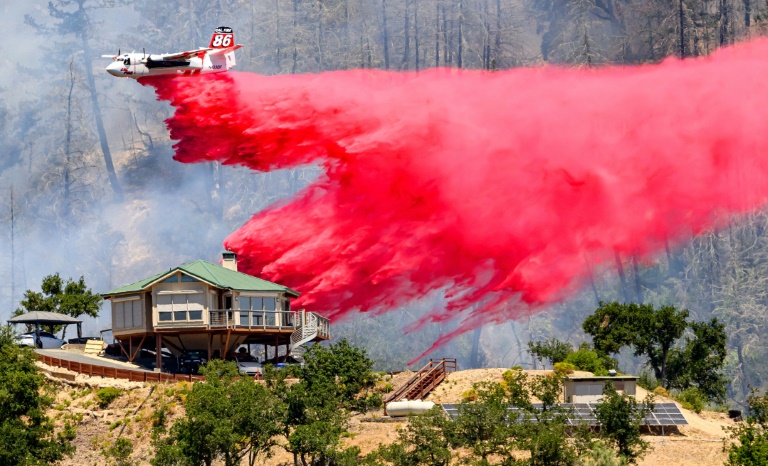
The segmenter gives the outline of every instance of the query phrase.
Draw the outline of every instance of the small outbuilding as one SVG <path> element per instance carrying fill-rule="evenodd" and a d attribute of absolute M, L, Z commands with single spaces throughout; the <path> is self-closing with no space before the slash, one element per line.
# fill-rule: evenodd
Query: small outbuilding
<path fill-rule="evenodd" d="M 599 401 L 603 396 L 603 392 L 606 382 L 611 383 L 617 392 L 632 396 L 636 396 L 636 386 L 637 376 L 620 375 L 614 376 L 569 376 L 565 379 L 564 386 L 564 401 L 567 403 L 589 403 Z"/>
<path fill-rule="evenodd" d="M 24 314 L 9 319 L 8 322 L 12 324 L 22 324 L 33 325 L 38 332 L 42 326 L 48 326 L 51 330 L 51 334 L 54 326 L 67 326 L 71 324 L 76 324 L 77 328 L 78 338 L 82 337 L 82 332 L 81 328 L 82 320 L 73 317 L 65 314 L 42 311 L 31 311 Z"/>

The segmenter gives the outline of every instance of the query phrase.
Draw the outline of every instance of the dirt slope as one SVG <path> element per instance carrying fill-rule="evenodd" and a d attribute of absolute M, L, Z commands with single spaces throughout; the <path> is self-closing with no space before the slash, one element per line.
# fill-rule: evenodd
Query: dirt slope
<path fill-rule="evenodd" d="M 183 414 L 183 385 L 158 385 L 150 394 L 151 386 L 99 378 L 79 378 L 75 383 L 59 383 L 56 393 L 56 403 L 49 413 L 60 427 L 66 421 L 78 423 L 78 433 L 75 443 L 77 447 L 76 455 L 62 463 L 67 466 L 109 464 L 101 453 L 102 449 L 111 444 L 120 433 L 134 443 L 133 462 L 147 466 L 152 455 L 149 435 L 153 415 L 161 405 L 167 406 L 169 423 Z M 699 465 L 722 465 L 727 457 L 722 451 L 724 434 L 723 427 L 733 424 L 725 414 L 706 412 L 699 415 L 683 409 L 683 413 L 690 424 L 680 428 L 678 432 L 666 432 L 666 436 L 650 435 L 643 437 L 653 448 L 639 464 L 644 466 Z M 364 455 L 383 443 L 390 443 L 396 439 L 398 427 L 405 425 L 406 420 L 391 422 L 367 422 L 372 418 L 385 418 L 382 411 L 352 417 L 350 424 L 350 434 L 344 441 L 346 445 L 360 447 Z M 484 381 L 501 381 L 504 368 L 460 371 L 452 374 L 426 399 L 439 403 L 461 403 L 461 394 L 472 388 L 473 383 Z M 99 386 L 122 387 L 126 391 L 106 408 L 99 408 L 95 393 Z M 268 465 L 292 464 L 292 456 L 277 448 L 273 457 L 264 463 Z M 392 378 L 390 382 L 396 390 L 411 377 L 413 373 L 402 373 Z M 543 375 L 549 371 L 528 371 L 533 375 Z M 668 398 L 656 397 L 657 402 L 672 402 Z M 645 391 L 638 388 L 640 399 L 646 395 Z"/>

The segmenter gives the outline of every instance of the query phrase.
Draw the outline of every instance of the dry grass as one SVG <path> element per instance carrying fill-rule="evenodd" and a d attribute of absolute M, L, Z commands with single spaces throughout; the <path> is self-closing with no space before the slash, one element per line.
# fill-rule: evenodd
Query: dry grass
<path fill-rule="evenodd" d="M 77 454 L 61 463 L 66 466 L 83 465 L 107 465 L 107 460 L 100 453 L 101 448 L 114 441 L 121 427 L 109 428 L 119 421 L 127 422 L 123 435 L 134 443 L 133 461 L 141 465 L 148 465 L 153 453 L 150 442 L 151 416 L 164 404 L 168 409 L 168 415 L 171 422 L 183 414 L 178 394 L 184 386 L 160 385 L 138 413 L 132 414 L 149 393 L 150 386 L 133 387 L 119 398 L 108 409 L 100 410 L 92 403 L 95 391 L 61 384 L 54 405 L 59 409 L 50 409 L 49 416 L 58 417 L 56 425 L 63 426 L 63 422 L 79 420 L 76 442 Z M 724 434 L 723 427 L 734 424 L 722 413 L 703 412 L 699 415 L 683 409 L 686 418 L 690 424 L 666 435 L 648 435 L 643 437 L 653 448 L 639 464 L 645 466 L 698 465 L 707 466 L 722 465 L 727 457 L 722 450 Z M 383 411 L 353 416 L 349 426 L 350 435 L 343 440 L 345 446 L 358 446 L 364 455 L 383 444 L 393 443 L 397 436 L 397 429 L 407 422 L 363 422 L 362 418 L 383 417 Z M 460 371 L 450 375 L 427 399 L 436 403 L 461 403 L 461 394 L 472 388 L 472 384 L 484 381 L 502 381 L 502 375 L 507 369 L 496 368 Z M 263 463 L 270 466 L 292 463 L 292 455 L 277 447 L 273 457 Z M 406 372 L 393 376 L 389 381 L 395 390 L 412 376 L 413 372 Z M 88 385 L 110 385 L 99 380 L 88 380 Z M 531 375 L 544 375 L 550 371 L 526 371 Z M 647 393 L 638 387 L 638 397 L 643 398 Z M 656 397 L 657 402 L 672 402 L 668 398 Z"/>

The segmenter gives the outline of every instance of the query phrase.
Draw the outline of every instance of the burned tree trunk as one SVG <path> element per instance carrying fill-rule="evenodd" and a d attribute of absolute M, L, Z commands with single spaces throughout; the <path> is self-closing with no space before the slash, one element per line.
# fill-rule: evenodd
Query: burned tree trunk
<path fill-rule="evenodd" d="M 385 68 L 388 71 L 390 67 L 389 52 L 389 36 L 387 24 L 386 0 L 381 0 L 382 14 L 382 25 L 383 41 L 383 45 Z"/>
<path fill-rule="evenodd" d="M 458 28 L 458 36 L 457 59 L 457 67 L 462 69 L 463 65 L 463 40 L 464 42 L 463 33 L 463 0 L 459 0 L 458 7 L 459 7 Z"/>
<path fill-rule="evenodd" d="M 405 0 L 404 11 L 404 48 L 403 57 L 400 68 L 403 69 L 407 69 L 410 58 L 410 13 L 409 8 L 410 2 L 407 0 Z"/>
<path fill-rule="evenodd" d="M 113 163 L 101 112 L 98 100 L 98 95 L 92 71 L 91 51 L 88 45 L 87 37 L 84 31 L 80 34 L 84 53 L 83 58 L 85 72 L 90 94 L 93 112 L 105 164 L 110 182 L 115 198 L 118 202 L 122 202 L 123 198 L 123 193 L 118 181 Z"/>
<path fill-rule="evenodd" d="M 615 261 L 618 275 L 619 275 L 622 291 L 624 297 L 625 303 L 631 302 L 627 286 L 625 273 L 624 270 L 620 255 L 617 250 L 615 253 Z"/>

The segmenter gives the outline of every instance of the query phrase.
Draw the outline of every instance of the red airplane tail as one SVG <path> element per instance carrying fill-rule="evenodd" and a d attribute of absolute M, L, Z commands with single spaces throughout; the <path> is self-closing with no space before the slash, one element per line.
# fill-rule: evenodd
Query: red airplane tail
<path fill-rule="evenodd" d="M 231 47 L 235 44 L 234 40 L 234 36 L 232 28 L 224 26 L 216 28 L 212 36 L 209 48 L 218 49 Z"/>

